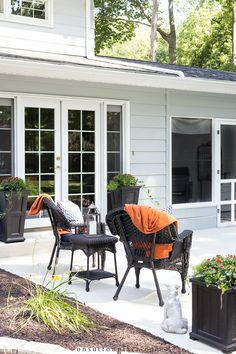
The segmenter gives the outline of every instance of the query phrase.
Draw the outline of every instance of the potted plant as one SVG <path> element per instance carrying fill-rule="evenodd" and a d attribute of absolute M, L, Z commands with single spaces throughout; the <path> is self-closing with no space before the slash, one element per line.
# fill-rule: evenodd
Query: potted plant
<path fill-rule="evenodd" d="M 137 204 L 138 202 L 139 195 L 139 191 L 141 187 L 137 178 L 130 174 L 119 174 L 115 176 L 109 182 L 107 186 L 107 189 L 110 193 L 110 201 L 108 209 L 113 209 L 124 206 L 124 204 Z"/>
<path fill-rule="evenodd" d="M 1 181 L 0 186 L 0 241 L 7 243 L 18 242 L 26 240 L 23 235 L 24 229 L 26 211 L 27 205 L 27 201 L 29 192 L 26 188 L 26 184 L 24 180 L 20 178 L 16 177 L 8 177 Z"/>
<path fill-rule="evenodd" d="M 226 353 L 236 350 L 236 256 L 232 255 L 224 256 L 218 255 L 213 258 L 204 260 L 198 265 L 194 267 L 194 272 L 193 276 L 190 280 L 192 283 L 192 331 L 189 338 L 200 340 L 221 350 Z"/>

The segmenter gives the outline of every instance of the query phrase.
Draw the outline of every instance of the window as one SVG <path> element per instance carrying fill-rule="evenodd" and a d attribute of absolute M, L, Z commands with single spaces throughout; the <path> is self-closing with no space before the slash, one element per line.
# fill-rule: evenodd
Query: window
<path fill-rule="evenodd" d="M 11 0 L 11 14 L 21 16 L 33 18 L 42 19 L 44 20 L 47 19 L 47 1 L 45 0 L 26 0 L 28 1 L 20 0 Z"/>
<path fill-rule="evenodd" d="M 172 203 L 175 204 L 183 203 L 206 202 L 212 200 L 212 121 L 209 119 L 174 118 L 173 118 L 172 119 Z"/>
<path fill-rule="evenodd" d="M 12 100 L 4 99 L 0 99 L 0 180 L 4 178 L 13 174 L 13 150 L 12 146 L 13 138 L 12 140 L 13 130 L 13 104 Z"/>

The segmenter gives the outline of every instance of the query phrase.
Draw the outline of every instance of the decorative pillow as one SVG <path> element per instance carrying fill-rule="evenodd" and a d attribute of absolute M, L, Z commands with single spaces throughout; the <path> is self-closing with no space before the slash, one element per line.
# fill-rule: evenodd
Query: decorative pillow
<path fill-rule="evenodd" d="M 59 201 L 58 200 L 57 205 L 61 210 L 70 223 L 74 225 L 80 224 L 84 224 L 84 221 L 82 213 L 78 205 L 68 200 L 63 200 L 65 201 Z"/>

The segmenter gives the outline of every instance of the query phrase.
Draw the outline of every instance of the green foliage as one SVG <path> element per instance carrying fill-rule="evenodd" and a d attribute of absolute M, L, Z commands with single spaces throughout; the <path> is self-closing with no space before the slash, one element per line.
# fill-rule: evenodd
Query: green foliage
<path fill-rule="evenodd" d="M 59 293 L 57 288 L 63 284 L 61 284 L 49 290 L 42 286 L 28 282 L 27 286 L 21 286 L 25 289 L 29 296 L 16 316 L 22 315 L 21 316 L 27 317 L 27 321 L 25 322 L 24 326 L 32 319 L 40 323 L 44 323 L 47 327 L 58 333 L 62 334 L 67 332 L 76 333 L 79 331 L 87 331 L 94 326 L 93 322 L 86 316 L 79 311 L 76 301 L 72 300 L 65 300 L 64 293 Z M 54 283 L 58 276 L 54 276 L 53 286 L 55 284 Z"/>
<path fill-rule="evenodd" d="M 108 191 L 112 191 L 122 187 L 137 186 L 138 184 L 138 179 L 133 176 L 134 175 L 128 174 L 121 174 L 114 176 L 112 180 L 108 182 L 107 189 Z"/>
<path fill-rule="evenodd" d="M 135 34 L 135 29 L 138 24 L 134 21 L 140 20 L 144 18 L 142 12 L 136 5 L 136 0 L 94 0 L 95 8 L 95 50 L 96 54 L 100 53 L 101 49 L 107 48 L 111 48 L 113 44 L 118 42 L 121 43 L 126 41 L 132 38 Z M 148 11 L 150 8 L 148 0 L 142 0 L 142 8 L 149 13 Z"/>
<path fill-rule="evenodd" d="M 18 177 L 9 177 L 4 179 L 3 179 L 0 184 L 0 191 L 22 191 L 26 189 L 26 184 L 24 180 Z"/>
<path fill-rule="evenodd" d="M 201 280 L 206 283 L 207 286 L 214 285 L 218 287 L 223 293 L 231 288 L 236 288 L 236 256 L 232 255 L 224 256 L 218 255 L 215 257 L 210 259 L 204 260 L 198 265 L 194 266 L 194 272 L 193 277 L 199 278 Z"/>
<path fill-rule="evenodd" d="M 233 1 L 223 0 L 215 1 L 217 0 L 204 0 L 201 8 L 201 6 L 191 14 L 181 28 L 178 35 L 178 44 L 177 49 L 178 64 L 225 70 L 234 68 L 232 63 L 233 59 L 232 52 L 232 34 L 233 12 Z"/>

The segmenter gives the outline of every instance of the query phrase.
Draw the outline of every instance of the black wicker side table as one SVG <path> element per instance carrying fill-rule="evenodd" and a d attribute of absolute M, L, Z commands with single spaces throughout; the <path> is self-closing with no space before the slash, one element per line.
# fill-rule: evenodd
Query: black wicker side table
<path fill-rule="evenodd" d="M 86 291 L 90 290 L 89 286 L 91 281 L 114 277 L 116 282 L 116 286 L 119 286 L 117 267 L 116 254 L 116 242 L 118 241 L 116 237 L 104 234 L 91 235 L 85 234 L 75 234 L 70 236 L 70 240 L 72 247 L 72 254 L 70 268 L 69 284 L 71 284 L 73 275 L 86 281 Z M 73 265 L 73 253 L 77 250 L 82 250 L 85 254 L 87 258 L 87 266 L 85 271 L 81 271 L 75 272 L 72 271 Z M 103 269 L 104 262 L 103 260 L 100 262 L 99 254 L 102 254 L 104 258 L 106 250 L 114 254 L 114 273 L 108 272 Z M 89 269 L 89 259 L 93 254 L 98 253 L 98 260 L 97 269 Z"/>

